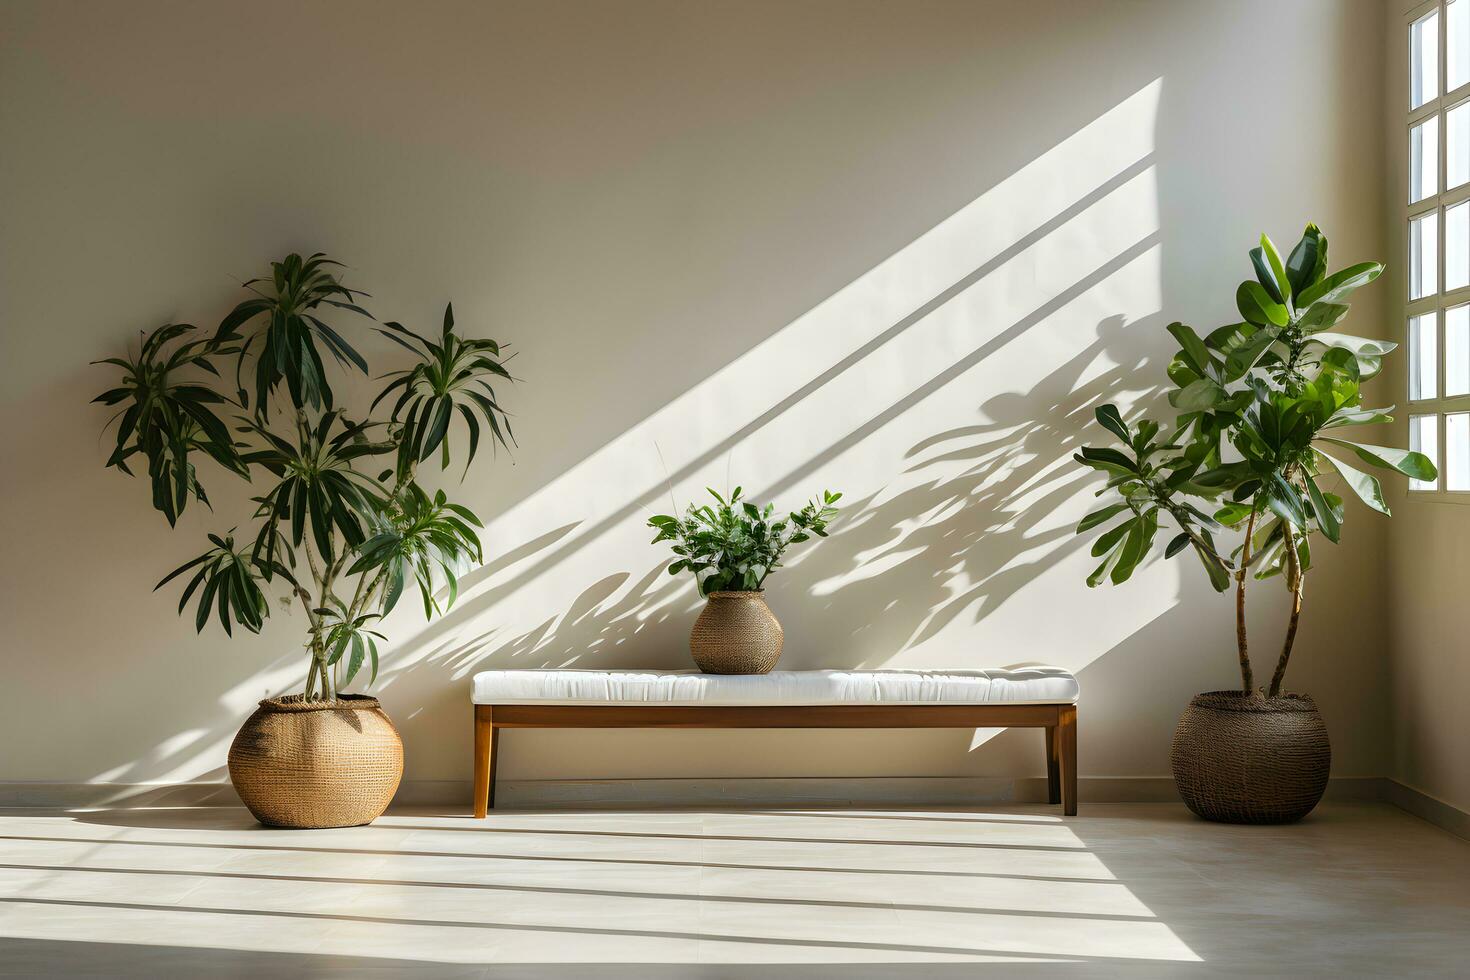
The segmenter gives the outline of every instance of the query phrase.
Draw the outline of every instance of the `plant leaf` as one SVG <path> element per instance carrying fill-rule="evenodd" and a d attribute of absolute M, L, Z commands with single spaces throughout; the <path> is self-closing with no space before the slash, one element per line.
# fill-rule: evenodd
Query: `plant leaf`
<path fill-rule="evenodd" d="M 1289 319 L 1286 306 L 1272 298 L 1261 284 L 1253 281 L 1244 281 L 1238 287 L 1236 297 L 1237 307 L 1242 317 L 1247 321 L 1258 326 L 1265 326 L 1269 324 L 1279 327 L 1287 325 Z"/>
<path fill-rule="evenodd" d="M 1436 466 L 1423 454 L 1416 451 L 1347 442 L 1332 438 L 1323 437 L 1322 441 L 1352 450 L 1359 458 L 1373 466 L 1395 470 L 1407 476 L 1424 481 L 1436 480 L 1438 474 Z"/>
<path fill-rule="evenodd" d="M 1316 454 L 1320 459 L 1325 460 L 1341 475 L 1346 483 L 1361 500 L 1371 508 L 1386 515 L 1391 513 L 1384 499 L 1379 481 L 1374 477 L 1358 470 L 1317 449 Z"/>
<path fill-rule="evenodd" d="M 1349 267 L 1327 276 L 1318 282 L 1306 288 L 1299 297 L 1298 306 L 1307 307 L 1320 302 L 1334 303 L 1344 298 L 1357 288 L 1371 282 L 1379 276 L 1383 270 L 1382 264 L 1375 262 L 1364 262 Z"/>

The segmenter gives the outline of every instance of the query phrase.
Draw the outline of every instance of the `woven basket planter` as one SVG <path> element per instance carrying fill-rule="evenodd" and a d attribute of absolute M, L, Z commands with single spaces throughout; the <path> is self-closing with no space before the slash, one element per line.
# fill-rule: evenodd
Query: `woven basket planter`
<path fill-rule="evenodd" d="M 305 702 L 298 696 L 264 700 L 240 729 L 229 750 L 228 767 L 233 785 L 250 812 L 264 825 L 291 828 L 327 828 L 369 824 L 384 812 L 400 781 L 403 768 L 402 743 L 399 734 L 375 698 L 345 694 L 335 702 Z"/>
<path fill-rule="evenodd" d="M 771 671 L 779 659 L 784 641 L 783 629 L 766 604 L 761 592 L 717 592 L 711 593 L 691 632 L 690 647 L 694 661 L 702 672 L 718 674 L 764 674 Z"/>
<path fill-rule="evenodd" d="M 1171 760 L 1177 789 L 1189 809 L 1207 820 L 1248 824 L 1277 824 L 1297 821 L 1309 813 L 1322 798 L 1330 772 L 1331 751 L 1327 730 L 1314 701 L 1308 696 L 1250 697 L 1235 691 L 1206 693 L 1195 696 L 1181 717 L 1174 736 Z"/>

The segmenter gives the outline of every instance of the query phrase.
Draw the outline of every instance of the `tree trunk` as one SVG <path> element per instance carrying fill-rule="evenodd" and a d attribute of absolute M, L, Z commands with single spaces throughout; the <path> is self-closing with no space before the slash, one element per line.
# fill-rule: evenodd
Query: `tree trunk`
<path fill-rule="evenodd" d="M 1246 579 L 1248 575 L 1254 529 L 1257 515 L 1254 507 L 1255 503 L 1253 498 L 1251 513 L 1248 520 L 1241 555 L 1240 565 L 1236 574 L 1236 627 L 1239 663 L 1242 680 L 1242 690 L 1249 697 L 1254 691 L 1253 672 L 1248 650 L 1246 611 Z"/>
<path fill-rule="evenodd" d="M 1267 695 L 1274 698 L 1279 694 L 1297 633 L 1302 602 L 1302 596 L 1305 574 L 1301 569 L 1296 549 L 1296 542 L 1289 525 L 1286 525 L 1287 542 L 1286 547 L 1286 558 L 1292 595 L 1291 609 L 1281 654 L 1275 669 Z"/>

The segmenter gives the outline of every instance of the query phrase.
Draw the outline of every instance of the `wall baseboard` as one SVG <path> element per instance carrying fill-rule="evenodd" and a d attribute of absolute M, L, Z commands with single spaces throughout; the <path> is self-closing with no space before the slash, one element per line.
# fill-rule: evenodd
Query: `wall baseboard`
<path fill-rule="evenodd" d="M 497 804 L 507 806 L 642 804 L 691 805 L 810 805 L 861 806 L 874 804 L 941 805 L 1046 803 L 1048 785 L 1043 777 L 1000 778 L 984 777 L 803 777 L 793 778 L 574 780 L 502 781 L 497 789 Z M 1079 796 L 1082 803 L 1176 803 L 1180 800 L 1171 777 L 1084 777 L 1079 779 Z M 1332 780 L 1327 798 L 1337 801 L 1376 801 L 1383 798 L 1378 778 L 1346 778 Z M 456 799 L 468 798 L 468 784 L 461 793 Z"/>
<path fill-rule="evenodd" d="M 1390 778 L 1385 780 L 1384 800 L 1454 835 L 1470 840 L 1470 814 L 1438 798 Z"/>
<path fill-rule="evenodd" d="M 799 778 L 699 778 L 575 780 L 501 780 L 497 786 L 497 804 L 507 809 L 548 806 L 786 806 L 945 805 L 1035 803 L 1046 802 L 1046 779 L 1039 777 L 1005 778 L 977 777 L 807 777 Z M 138 808 L 239 805 L 240 801 L 228 782 L 163 784 L 0 782 L 0 808 Z M 1084 777 L 1079 780 L 1079 796 L 1083 803 L 1179 802 L 1171 777 Z M 408 780 L 401 785 L 394 804 L 468 808 L 471 792 L 469 780 Z M 1390 795 L 1386 780 L 1375 777 L 1347 777 L 1330 780 L 1326 799 L 1338 802 L 1388 801 L 1450 830 L 1450 826 L 1428 815 L 1428 807 L 1406 805 Z M 1421 798 L 1456 815 L 1469 826 L 1470 816 L 1419 793 Z"/>
<path fill-rule="evenodd" d="M 198 806 L 240 806 L 241 802 L 231 784 L 215 782 L 157 783 L 70 783 L 26 781 L 0 783 L 0 808 L 142 808 Z"/>

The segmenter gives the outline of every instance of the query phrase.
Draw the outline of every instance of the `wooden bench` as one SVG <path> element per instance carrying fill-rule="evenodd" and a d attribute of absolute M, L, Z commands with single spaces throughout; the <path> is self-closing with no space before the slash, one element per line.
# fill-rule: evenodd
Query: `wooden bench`
<path fill-rule="evenodd" d="M 474 814 L 483 818 L 493 805 L 501 728 L 943 728 L 1032 727 L 1045 729 L 1049 802 L 1060 803 L 1068 817 L 1077 813 L 1077 683 L 1073 674 L 1059 668 L 1029 667 L 1003 670 L 961 671 L 777 671 L 764 675 L 715 675 L 683 671 L 498 670 L 476 673 L 471 687 L 474 706 Z"/>

